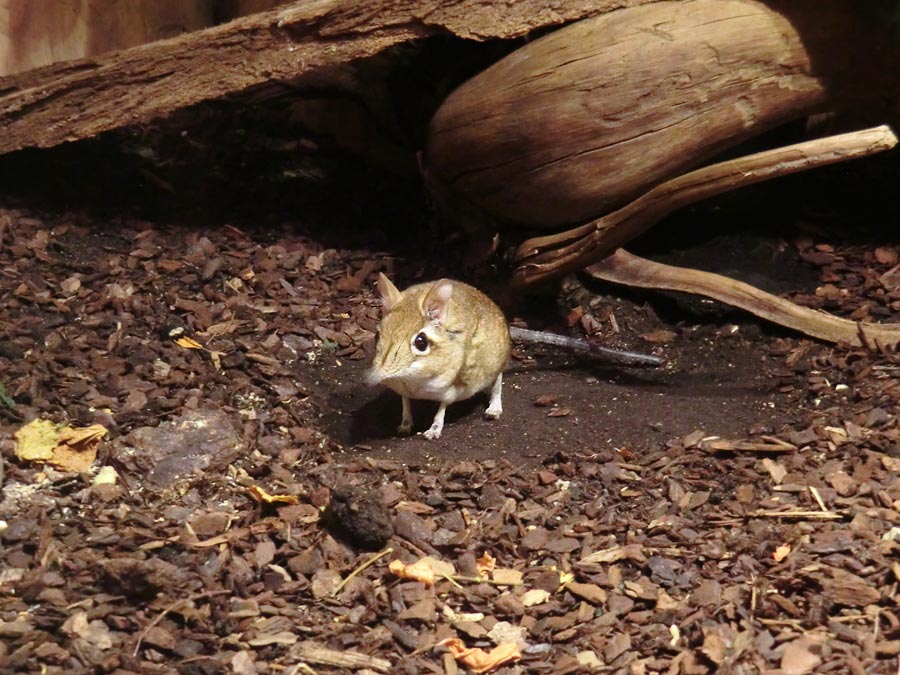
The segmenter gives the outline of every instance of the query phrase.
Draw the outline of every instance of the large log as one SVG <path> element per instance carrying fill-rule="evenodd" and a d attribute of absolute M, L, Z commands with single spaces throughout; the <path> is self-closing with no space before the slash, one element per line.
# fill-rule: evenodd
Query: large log
<path fill-rule="evenodd" d="M 541 27 L 551 26 L 624 7 L 640 5 L 654 0 L 572 0 L 562 3 L 551 0 L 457 0 L 453 2 L 438 0 L 303 0 L 194 33 L 88 59 L 66 62 L 0 79 L 0 154 L 25 147 L 48 147 L 123 126 L 148 121 L 200 101 L 221 97 L 275 79 L 293 79 L 312 71 L 373 55 L 392 45 L 417 38 L 450 33 L 466 39 L 514 38 Z"/>
<path fill-rule="evenodd" d="M 897 90 L 897 53 L 891 31 L 868 15 L 856 0 L 678 0 L 649 4 L 580 21 L 522 47 L 452 92 L 431 121 L 426 158 L 428 173 L 440 203 L 472 213 L 472 204 L 497 222 L 552 229 L 584 222 L 627 204 L 656 185 L 706 161 L 723 150 L 785 122 L 816 112 L 871 102 Z"/>

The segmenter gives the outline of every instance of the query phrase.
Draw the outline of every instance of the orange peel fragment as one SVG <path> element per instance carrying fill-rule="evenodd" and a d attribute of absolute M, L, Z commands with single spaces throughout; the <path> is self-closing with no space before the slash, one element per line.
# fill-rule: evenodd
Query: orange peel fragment
<path fill-rule="evenodd" d="M 521 659 L 521 652 L 515 643 L 502 643 L 488 652 L 480 648 L 467 648 L 460 638 L 449 638 L 438 643 L 447 648 L 454 658 L 474 673 L 487 673 L 509 663 L 515 662 Z"/>
<path fill-rule="evenodd" d="M 275 503 L 283 503 L 292 505 L 296 505 L 300 502 L 296 495 L 273 495 L 269 493 L 261 487 L 257 485 L 253 485 L 248 488 L 250 494 L 257 502 L 270 504 Z"/>
<path fill-rule="evenodd" d="M 433 586 L 435 582 L 435 576 L 434 571 L 426 559 L 422 559 L 414 563 L 408 565 L 399 560 L 394 560 L 389 563 L 389 571 L 398 577 L 422 582 L 427 586 Z"/>
<path fill-rule="evenodd" d="M 494 569 L 496 566 L 496 560 L 489 552 L 485 551 L 480 558 L 476 559 L 476 569 L 479 575 L 483 576 Z"/>

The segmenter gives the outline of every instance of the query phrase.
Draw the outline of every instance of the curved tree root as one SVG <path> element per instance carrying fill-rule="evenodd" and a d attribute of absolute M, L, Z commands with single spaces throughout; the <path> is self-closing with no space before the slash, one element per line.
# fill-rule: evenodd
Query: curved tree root
<path fill-rule="evenodd" d="M 641 258 L 620 249 L 603 260 L 588 267 L 585 271 L 594 278 L 630 286 L 683 292 L 702 295 L 749 312 L 764 319 L 815 338 L 834 343 L 842 342 L 871 349 L 895 348 L 900 341 L 900 324 L 882 324 L 867 322 L 856 322 L 833 316 L 824 312 L 800 306 L 744 283 L 716 274 L 666 265 Z"/>

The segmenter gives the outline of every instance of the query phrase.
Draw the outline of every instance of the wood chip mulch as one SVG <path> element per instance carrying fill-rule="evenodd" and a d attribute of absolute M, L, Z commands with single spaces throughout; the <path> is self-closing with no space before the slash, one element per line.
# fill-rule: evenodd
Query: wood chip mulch
<path fill-rule="evenodd" d="M 98 223 L 91 216 L 0 210 L 0 445 L 5 471 L 0 499 L 0 671 L 22 673 L 306 674 L 311 673 L 598 673 L 696 675 L 711 673 L 896 673 L 900 656 L 900 434 L 897 423 L 900 360 L 892 350 L 831 347 L 796 338 L 762 336 L 773 362 L 772 385 L 794 410 L 796 423 L 735 438 L 711 438 L 701 431 L 623 452 L 599 439 L 593 452 L 573 451 L 561 444 L 537 466 L 508 459 L 470 459 L 457 453 L 432 462 L 410 462 L 341 447 L 318 423 L 323 400 L 309 393 L 323 358 L 339 365 L 368 358 L 379 314 L 370 279 L 382 262 L 369 251 L 328 249 L 293 230 L 259 235 L 233 227 L 188 229 L 130 220 Z M 898 320 L 897 249 L 824 244 L 796 241 L 801 256 L 820 271 L 821 285 L 794 300 L 859 320 Z M 91 471 L 75 472 L 21 458 L 15 434 L 37 418 L 74 428 L 98 424 L 108 430 Z M 533 417 L 541 425 L 557 402 L 549 393 Z"/>

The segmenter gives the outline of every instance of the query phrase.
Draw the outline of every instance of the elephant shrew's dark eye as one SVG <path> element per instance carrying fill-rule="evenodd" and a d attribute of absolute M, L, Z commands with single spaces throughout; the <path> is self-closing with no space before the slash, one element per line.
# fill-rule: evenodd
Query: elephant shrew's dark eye
<path fill-rule="evenodd" d="M 424 353 L 428 349 L 429 343 L 428 339 L 424 332 L 420 332 L 415 338 L 413 342 L 414 349 L 420 353 Z"/>

